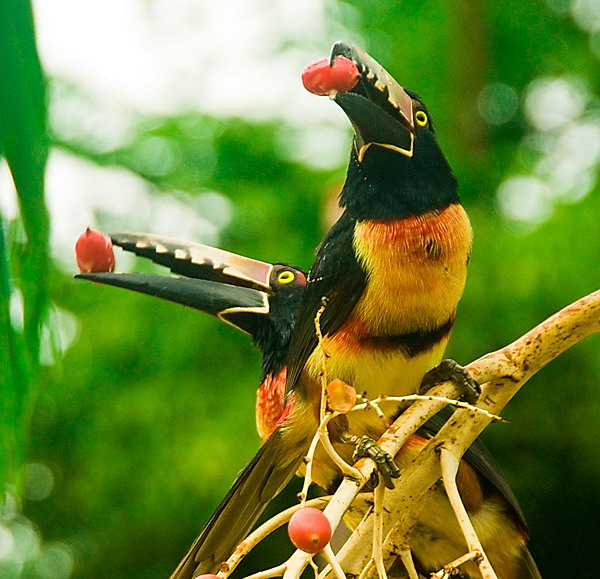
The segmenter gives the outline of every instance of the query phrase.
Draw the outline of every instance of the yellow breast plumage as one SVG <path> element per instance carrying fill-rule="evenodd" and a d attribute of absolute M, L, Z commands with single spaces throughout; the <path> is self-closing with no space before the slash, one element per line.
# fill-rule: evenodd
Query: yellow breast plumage
<path fill-rule="evenodd" d="M 398 334 L 434 329 L 454 316 L 456 306 L 462 294 L 466 278 L 466 268 L 470 251 L 472 235 L 469 220 L 461 204 L 452 204 L 441 211 L 436 211 L 396 221 L 364 221 L 357 224 L 354 237 L 356 256 L 368 273 L 369 283 L 354 312 L 375 335 Z"/>

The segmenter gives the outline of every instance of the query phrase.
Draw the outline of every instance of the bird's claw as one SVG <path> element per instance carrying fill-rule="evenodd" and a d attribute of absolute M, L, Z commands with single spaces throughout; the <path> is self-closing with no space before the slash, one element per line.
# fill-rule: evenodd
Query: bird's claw
<path fill-rule="evenodd" d="M 442 382 L 449 380 L 453 382 L 462 389 L 462 397 L 466 402 L 475 403 L 481 393 L 481 389 L 479 385 L 465 368 L 452 359 L 444 359 L 440 364 L 425 374 L 420 387 L 420 393 L 424 394 L 432 387 Z"/>
<path fill-rule="evenodd" d="M 389 489 L 393 489 L 394 485 L 392 479 L 400 477 L 400 470 L 394 461 L 393 457 L 387 452 L 378 446 L 377 442 L 370 437 L 366 436 L 357 437 L 357 436 L 345 437 L 345 441 L 355 446 L 353 457 L 354 462 L 362 458 L 371 458 L 375 463 L 377 467 L 377 472 L 382 476 L 385 486 Z"/>

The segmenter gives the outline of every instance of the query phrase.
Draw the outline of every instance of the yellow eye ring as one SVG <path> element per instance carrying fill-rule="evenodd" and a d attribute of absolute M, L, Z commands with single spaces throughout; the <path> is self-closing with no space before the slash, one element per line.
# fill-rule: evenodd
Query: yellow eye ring
<path fill-rule="evenodd" d="M 293 272 L 288 270 L 283 270 L 285 271 L 280 272 L 277 277 L 277 281 L 281 284 L 287 284 L 292 282 L 295 278 L 295 276 Z"/>
<path fill-rule="evenodd" d="M 428 117 L 427 115 L 424 111 L 420 110 L 415 113 L 415 119 L 418 125 L 421 126 L 425 126 L 428 122 Z"/>

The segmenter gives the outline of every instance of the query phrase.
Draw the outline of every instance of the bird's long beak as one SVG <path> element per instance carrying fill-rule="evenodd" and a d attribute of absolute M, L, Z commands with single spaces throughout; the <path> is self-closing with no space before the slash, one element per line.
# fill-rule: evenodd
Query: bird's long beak
<path fill-rule="evenodd" d="M 359 71 L 359 79 L 355 87 L 346 92 L 338 92 L 332 98 L 344 111 L 352 123 L 356 133 L 355 144 L 360 162 L 369 146 L 376 145 L 388 148 L 410 157 L 413 153 L 415 134 L 413 114 L 413 99 L 383 67 L 363 50 L 349 43 L 337 42 L 332 49 L 330 57 L 331 64 L 337 57 L 342 56 L 352 61 Z"/>
<path fill-rule="evenodd" d="M 199 310 L 219 318 L 252 335 L 256 314 L 265 315 L 269 313 L 269 300 L 271 276 L 273 265 L 248 258 L 209 246 L 146 234 L 130 233 L 110 234 L 113 244 L 167 267 L 180 277 L 146 274 L 112 273 L 83 273 L 74 277 L 114 286 L 157 297 Z"/>

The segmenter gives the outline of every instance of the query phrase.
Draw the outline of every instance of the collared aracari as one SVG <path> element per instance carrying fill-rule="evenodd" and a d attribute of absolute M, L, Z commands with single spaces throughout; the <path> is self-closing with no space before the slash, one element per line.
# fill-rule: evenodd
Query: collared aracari
<path fill-rule="evenodd" d="M 75 277 L 127 289 L 181 304 L 212 315 L 250 335 L 262 354 L 262 374 L 256 401 L 256 422 L 259 435 L 263 439 L 272 431 L 283 412 L 288 352 L 292 331 L 307 279 L 306 271 L 281 263 L 269 264 L 206 245 L 140 233 L 115 233 L 110 236 L 113 244 L 168 268 L 180 277 L 145 274 L 111 273 L 82 273 Z"/>
<path fill-rule="evenodd" d="M 258 432 L 263 439 L 271 432 L 283 412 L 285 379 L 291 333 L 306 284 L 306 272 L 285 264 L 267 264 L 204 245 L 144 234 L 111 234 L 113 244 L 166 266 L 183 277 L 167 277 L 160 275 L 109 273 L 82 274 L 78 277 L 159 297 L 208 313 L 249 334 L 262 354 L 262 375 L 257 394 L 256 416 Z M 514 525 L 517 542 L 527 535 L 526 522 L 516 498 L 492 456 L 482 442 L 477 439 L 465 454 L 458 481 L 460 491 L 470 512 L 474 514 L 491 508 L 499 510 L 499 525 Z M 439 537 L 445 536 L 449 527 L 444 516 L 439 515 L 438 510 L 449 510 L 442 494 L 438 493 L 438 509 L 426 509 L 422 522 L 415 536 L 415 557 L 427 546 L 421 546 L 418 537 L 436 532 Z M 400 463 L 410 460 L 445 421 L 447 413 L 440 413 L 411 438 L 397 458 Z"/>
<path fill-rule="evenodd" d="M 339 200 L 344 212 L 322 242 L 310 273 L 291 340 L 287 374 L 285 411 L 279 423 L 244 470 L 172 576 L 182 579 L 215 570 L 254 523 L 270 499 L 288 482 L 301 463 L 318 424 L 318 406 L 321 392 L 319 374 L 324 365 L 329 379 L 340 378 L 371 397 L 383 393 L 397 396 L 417 391 L 426 373 L 441 361 L 464 285 L 471 242 L 471 227 L 458 199 L 457 182 L 437 142 L 427 110 L 417 95 L 402 88 L 383 68 L 364 52 L 346 43 L 337 43 L 332 49 L 331 62 L 341 56 L 356 64 L 359 75 L 356 85 L 348 91 L 329 94 L 351 119 L 355 134 L 346 181 Z M 485 501 L 482 493 L 470 506 L 472 521 L 499 576 L 509 579 L 540 576 L 525 546 L 524 527 L 501 496 Z M 410 539 L 420 570 L 434 571 L 465 552 L 465 544 L 442 492 L 433 494 L 427 509 Z M 349 416 L 348 432 L 377 438 L 386 427 L 380 419 L 367 413 L 358 417 Z M 337 470 L 324 454 L 314 458 L 313 479 L 326 490 L 340 477 Z M 313 319 L 324 303 L 321 321 L 326 358 L 318 345 Z M 474 563 L 460 569 L 467 577 L 480 577 Z M 395 458 L 401 462 L 420 445 L 414 444 Z M 351 453 L 340 443 L 337 450 L 349 460 Z M 390 416 L 398 410 L 392 403 L 383 408 Z M 466 475 L 462 486 L 472 484 L 476 477 Z"/>
<path fill-rule="evenodd" d="M 342 57 L 354 64 L 359 75 L 352 89 L 328 94 L 349 117 L 355 132 L 346 179 L 340 196 L 341 216 L 322 241 L 309 275 L 290 345 L 286 390 L 291 408 L 281 428 L 277 448 L 270 451 L 274 471 L 262 479 L 263 488 L 271 490 L 297 468 L 317 427 L 323 370 L 328 380 L 341 379 L 371 399 L 381 394 L 400 396 L 417 392 L 426 374 L 440 364 L 456 315 L 457 304 L 462 295 L 471 248 L 472 233 L 468 218 L 459 201 L 457 181 L 438 143 L 430 116 L 420 97 L 402 87 L 376 61 L 360 49 L 340 41 L 332 47 L 329 64 Z M 471 505 L 472 521 L 494 567 L 505 579 L 539 576 L 517 523 L 502 511 L 503 500 Z M 434 493 L 411 537 L 411 547 L 422 571 L 434 571 L 465 553 L 465 545 L 443 493 Z M 367 435 L 377 440 L 387 425 L 374 413 L 350 413 L 343 427 L 351 435 Z M 314 459 L 313 480 L 328 490 L 339 477 L 338 469 L 323 450 Z M 335 448 L 348 462 L 352 462 L 352 449 L 340 439 Z M 461 572 L 475 578 L 481 575 L 473 563 L 462 566 Z M 398 411 L 398 404 L 384 401 L 382 408 L 390 418 Z M 320 320 L 323 342 L 319 345 L 314 318 L 324 305 Z M 285 459 L 280 459 L 281 447 L 286 449 Z"/>

